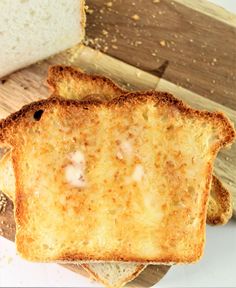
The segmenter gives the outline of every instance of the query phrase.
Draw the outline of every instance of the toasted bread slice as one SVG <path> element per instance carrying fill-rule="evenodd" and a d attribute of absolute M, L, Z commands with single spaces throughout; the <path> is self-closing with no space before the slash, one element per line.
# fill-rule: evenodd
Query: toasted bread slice
<path fill-rule="evenodd" d="M 116 84 L 109 79 L 99 76 L 93 76 L 84 74 L 80 69 L 61 65 L 50 66 L 48 73 L 48 77 L 47 81 L 53 95 L 58 95 L 67 99 L 76 99 L 80 100 L 85 99 L 93 99 L 93 97 L 98 100 L 107 101 L 127 92 L 128 91 L 123 90 Z M 227 223 L 232 216 L 232 211 L 233 211 L 231 195 L 230 191 L 226 189 L 220 180 L 214 176 L 213 178 L 208 209 L 207 210 L 207 223 L 211 225 L 222 225 Z M 96 93 L 92 92 L 96 90 Z"/>
<path fill-rule="evenodd" d="M 131 281 L 139 275 L 146 267 L 146 265 L 133 263 L 126 263 L 119 262 L 115 263 L 94 263 L 80 264 L 90 275 L 94 280 L 103 283 L 107 287 L 114 287 L 112 288 L 121 287 Z M 11 153 L 9 150 L 0 161 L 0 190 L 3 191 L 14 203 L 15 193 L 15 179 L 14 172 L 11 155 Z"/>
<path fill-rule="evenodd" d="M 7 151 L 1 159 L 0 162 L 0 190 L 5 194 L 14 202 L 15 196 L 15 178 L 12 160 L 11 153 L 11 151 Z"/>
<path fill-rule="evenodd" d="M 231 193 L 215 175 L 213 175 L 211 185 L 210 197 L 209 198 L 207 210 L 207 223 L 210 225 L 223 225 L 227 223 L 232 216 L 232 200 Z M 13 166 L 11 156 L 11 152 L 7 152 L 1 160 L 0 163 L 0 190 L 3 192 L 14 202 L 15 194 L 15 179 Z M 101 265 L 97 263 L 96 265 Z"/>
<path fill-rule="evenodd" d="M 218 179 L 217 177 L 213 176 L 212 181 L 211 197 L 209 199 L 208 206 L 207 219 L 207 223 L 211 225 L 225 225 L 232 216 L 232 213 L 233 209 L 231 193 L 226 189 Z"/>
<path fill-rule="evenodd" d="M 150 263 L 191 263 L 198 260 L 203 252 L 205 236 L 206 206 L 210 185 L 213 161 L 219 149 L 234 142 L 235 132 L 230 122 L 223 114 L 198 111 L 190 108 L 169 94 L 152 92 L 134 93 L 119 97 L 107 103 L 84 103 L 55 97 L 30 104 L 0 122 L 0 139 L 2 143 L 11 145 L 13 162 L 16 179 L 16 191 L 15 212 L 17 228 L 16 241 L 18 251 L 24 258 L 34 261 L 126 261 Z"/>
<path fill-rule="evenodd" d="M 84 264 L 82 265 L 84 269 L 88 272 L 95 281 L 98 281 L 102 283 L 107 287 L 112 288 L 118 288 L 122 287 L 127 283 L 131 281 L 137 277 L 145 268 L 146 266 L 141 264 L 131 263 L 123 263 L 117 262 L 119 263 L 92 263 Z"/>
<path fill-rule="evenodd" d="M 68 66 L 57 65 L 49 67 L 48 71 L 48 75 L 47 82 L 54 95 L 60 96 L 66 99 L 74 99 L 78 100 L 87 99 L 97 99 L 101 101 L 108 101 L 112 99 L 125 93 L 121 88 L 108 78 L 101 76 L 93 76 L 82 73 L 81 70 L 70 67 Z"/>
<path fill-rule="evenodd" d="M 94 263 L 92 264 L 84 264 L 82 265 L 90 274 L 94 276 L 95 280 L 99 281 L 103 283 L 109 287 L 119 287 L 136 277 L 140 272 L 144 269 L 145 265 L 137 264 L 126 264 L 122 263 L 118 264 L 98 263 Z M 80 99 L 80 95 L 76 92 L 81 85 L 86 85 L 86 81 L 90 81 L 87 75 L 85 78 L 88 78 L 81 84 L 81 73 L 77 73 L 74 69 L 66 67 L 53 67 L 50 69 L 51 73 L 50 77 L 51 81 L 53 90 L 58 94 L 62 94 L 60 87 L 62 87 L 63 92 L 63 86 L 57 86 L 58 73 L 60 71 L 62 78 L 66 79 L 64 85 L 70 86 L 72 82 L 72 89 L 68 89 L 69 92 L 63 96 L 69 99 L 71 94 L 76 98 Z M 13 198 L 15 191 L 15 179 L 14 179 L 12 163 L 10 157 L 10 152 L 3 160 L 0 164 L 0 173 L 5 176 L 2 177 L 3 183 L 0 182 L 3 191 Z M 108 95 L 105 100 L 109 97 L 109 94 L 113 99 L 116 95 L 117 89 L 113 89 L 115 90 L 106 91 L 104 95 Z M 230 199 L 230 195 L 229 191 L 225 190 L 225 202 Z M 225 213 L 223 209 L 218 209 L 215 211 L 221 211 L 221 215 Z M 97 81 L 93 83 L 96 85 L 101 80 L 97 76 Z M 217 193 L 217 186 L 211 188 Z M 97 97 L 101 98 L 99 91 L 96 92 L 99 92 L 96 96 Z M 91 90 L 87 90 L 87 93 L 91 95 Z M 225 214 L 224 218 L 217 218 L 220 219 L 227 219 Z M 208 216 L 206 221 L 210 222 L 209 221 Z M 102 87 L 100 84 L 97 88 Z M 106 271 L 110 271 L 109 272 L 108 276 Z M 74 77 L 74 81 L 70 81 Z M 111 85 L 111 90 L 113 86 L 115 85 Z M 126 265 L 124 272 L 124 265 Z M 214 185 L 215 181 L 211 184 Z M 53 72 L 56 70 L 56 74 Z M 62 81 L 58 83 L 64 83 Z M 84 93 L 83 97 L 86 97 Z M 208 208 L 208 214 L 209 212 L 209 206 Z M 119 89 L 118 92 L 119 95 Z"/>

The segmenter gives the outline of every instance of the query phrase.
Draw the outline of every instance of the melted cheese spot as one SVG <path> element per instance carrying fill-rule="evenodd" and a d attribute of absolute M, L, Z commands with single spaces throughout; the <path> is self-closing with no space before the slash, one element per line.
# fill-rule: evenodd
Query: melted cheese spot
<path fill-rule="evenodd" d="M 138 164 L 138 166 L 137 164 L 132 175 L 132 177 L 133 181 L 138 182 L 140 182 L 142 179 L 144 175 L 144 170 L 142 165 Z"/>
<path fill-rule="evenodd" d="M 85 162 L 85 158 L 83 153 L 81 151 L 77 151 L 73 153 L 70 156 L 70 158 L 73 164 L 78 165 L 84 166 Z"/>
<path fill-rule="evenodd" d="M 130 142 L 126 141 L 123 141 L 120 145 L 121 150 L 123 153 L 123 154 L 128 156 L 131 155 L 131 154 L 133 150 L 132 145 L 131 146 Z"/>
<path fill-rule="evenodd" d="M 85 186 L 85 177 L 84 173 L 85 167 L 85 158 L 82 152 L 78 151 L 75 152 L 70 155 L 71 164 L 65 167 L 65 176 L 70 185 L 80 188 L 86 187 Z"/>
<path fill-rule="evenodd" d="M 125 158 L 126 157 L 130 157 L 133 151 L 132 144 L 131 146 L 130 142 L 126 141 L 122 141 L 119 147 L 119 151 L 117 152 L 116 157 L 121 160 Z"/>

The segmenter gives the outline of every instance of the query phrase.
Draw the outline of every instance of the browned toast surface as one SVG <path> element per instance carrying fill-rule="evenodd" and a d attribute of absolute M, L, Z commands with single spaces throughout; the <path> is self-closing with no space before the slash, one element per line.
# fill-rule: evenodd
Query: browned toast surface
<path fill-rule="evenodd" d="M 59 95 L 70 100 L 72 98 L 80 100 L 86 99 L 94 100 L 92 99 L 107 101 L 127 92 L 123 90 L 109 79 L 99 76 L 85 75 L 77 68 L 68 67 L 68 66 L 57 65 L 55 66 L 51 66 L 48 72 L 48 83 L 53 95 Z M 230 218 L 231 218 L 233 209 L 231 201 L 231 193 L 224 186 L 216 176 L 213 176 L 211 191 L 215 194 L 214 199 L 211 199 L 211 193 L 207 213 L 207 223 L 213 225 L 217 224 L 218 225 L 227 223 Z M 96 96 L 92 91 L 96 91 Z M 83 91 L 81 96 L 81 91 Z M 106 83 L 106 85 L 102 84 Z"/>
<path fill-rule="evenodd" d="M 104 101 L 112 100 L 114 98 L 125 93 L 121 88 L 108 78 L 102 76 L 90 75 L 83 73 L 79 70 L 68 66 L 61 66 L 58 65 L 49 67 L 48 74 L 47 82 L 54 95 L 57 95 L 67 99 L 75 99 L 80 100 L 88 98 L 96 99 Z"/>
<path fill-rule="evenodd" d="M 167 93 L 148 92 L 130 94 L 106 103 L 80 103 L 76 101 L 53 98 L 37 102 L 27 106 L 0 123 L 0 140 L 13 146 L 13 162 L 16 175 L 16 211 L 17 233 L 16 240 L 19 252 L 26 258 L 39 261 L 74 260 L 108 260 L 151 262 L 194 262 L 201 257 L 204 241 L 206 206 L 211 176 L 212 162 L 219 148 L 232 142 L 235 136 L 233 128 L 227 118 L 219 113 L 204 112 L 191 109 Z M 80 177 L 75 179 L 71 176 L 77 168 Z M 28 251 L 29 243 L 33 249 Z M 41 221 L 42 225 L 35 225 Z"/>
<path fill-rule="evenodd" d="M 232 199 L 231 194 L 218 179 L 217 177 L 213 175 L 212 182 L 211 197 L 209 197 L 208 207 L 207 214 L 207 223 L 211 225 L 223 225 L 227 223 L 228 221 L 232 216 L 232 209 L 233 211 L 232 204 Z"/>

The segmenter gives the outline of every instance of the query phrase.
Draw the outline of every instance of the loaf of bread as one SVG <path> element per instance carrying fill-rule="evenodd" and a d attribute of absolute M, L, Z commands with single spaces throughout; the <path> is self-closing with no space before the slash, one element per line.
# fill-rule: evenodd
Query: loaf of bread
<path fill-rule="evenodd" d="M 205 237 L 206 207 L 210 186 L 213 161 L 220 148 L 230 144 L 234 140 L 235 132 L 230 122 L 223 114 L 198 111 L 190 108 L 169 94 L 150 91 L 124 95 L 106 103 L 94 102 L 81 102 L 54 97 L 30 104 L 0 122 L 0 142 L 13 146 L 12 155 L 16 180 L 15 214 L 17 227 L 16 240 L 18 252 L 26 259 L 43 262 L 68 261 L 127 261 L 147 263 L 191 263 L 197 261 L 203 253 Z"/>
<path fill-rule="evenodd" d="M 25 1 L 19 0 L 9 0 L 0 2 L 0 78 L 12 72 L 53 55 L 71 47 L 81 42 L 84 37 L 85 23 L 84 0 L 45 0 L 41 1 L 35 0 L 29 0 Z"/>

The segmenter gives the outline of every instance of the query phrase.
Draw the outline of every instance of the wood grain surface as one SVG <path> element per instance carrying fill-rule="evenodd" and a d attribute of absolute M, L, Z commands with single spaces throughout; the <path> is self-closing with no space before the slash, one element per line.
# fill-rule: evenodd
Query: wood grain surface
<path fill-rule="evenodd" d="M 164 0 L 157 1 L 149 0 L 126 1 L 118 0 L 109 2 L 101 0 L 88 0 L 89 9 L 87 30 L 88 44 L 92 47 L 97 47 L 107 54 L 155 75 L 160 76 L 176 84 L 184 87 L 201 95 L 231 108 L 236 108 L 236 17 L 222 9 L 218 8 L 207 1 L 194 1 L 180 0 L 176 1 Z"/>
<path fill-rule="evenodd" d="M 1 118 L 18 109 L 23 105 L 37 99 L 48 97 L 49 92 L 45 82 L 48 66 L 52 64 L 72 64 L 81 68 L 88 73 L 92 73 L 101 74 L 111 78 L 122 86 L 124 86 L 128 89 L 140 90 L 155 89 L 169 91 L 184 100 L 196 107 L 201 109 L 218 110 L 224 111 L 236 125 L 236 112 L 230 109 L 175 85 L 167 81 L 111 57 L 87 47 L 81 46 L 71 51 L 66 52 L 48 60 L 32 66 L 11 75 L 5 83 L 0 86 L 0 118 Z M 141 273 L 139 277 L 130 283 L 130 287 L 151 287 L 161 279 L 169 270 L 169 266 L 156 266 L 151 265 Z M 218 160 L 217 169 L 219 176 L 223 177 L 224 182 L 234 183 L 230 190 L 236 192 L 236 185 L 234 175 L 236 160 L 231 149 L 228 152 L 224 151 Z M 9 199 L 6 211 L 0 214 L 0 234 L 9 239 L 14 241 L 15 229 L 15 224 L 13 214 L 13 204 Z M 80 265 L 70 265 L 65 267 L 79 273 L 88 276 L 85 271 L 82 270 Z M 225 172 L 222 166 L 227 167 L 230 171 Z M 234 152 L 236 147 L 234 145 L 233 150 Z M 226 160 L 226 157 L 233 160 Z M 122 69 L 123 73 L 119 73 Z"/>
<path fill-rule="evenodd" d="M 0 118 L 6 117 L 10 113 L 19 109 L 23 105 L 35 100 L 47 97 L 49 93 L 45 82 L 48 66 L 52 64 L 64 64 L 78 66 L 87 72 L 105 75 L 130 90 L 145 90 L 150 89 L 168 91 L 198 109 L 216 110 L 225 112 L 236 125 L 236 47 L 235 43 L 236 31 L 236 25 L 235 18 L 227 13 L 214 8 L 211 4 L 205 6 L 201 1 L 178 0 L 174 1 L 162 0 L 158 1 L 148 0 L 126 1 L 116 0 L 110 1 L 88 0 L 89 8 L 87 31 L 89 45 L 106 51 L 109 56 L 84 46 L 80 46 L 37 64 L 12 74 L 0 81 Z M 236 204 L 236 143 L 231 150 L 223 150 L 215 161 L 215 172 L 232 191 Z M 170 267 L 163 266 L 159 267 L 150 265 L 129 287 L 150 287 L 160 280 L 167 272 Z M 6 211 L 0 213 L 0 235 L 14 241 L 15 227 L 12 202 L 8 200 Z M 78 273 L 88 275 L 79 265 L 66 265 L 66 267 Z M 200 5 L 192 4 L 196 2 Z"/>
<path fill-rule="evenodd" d="M 83 46 L 79 46 L 71 51 L 66 52 L 41 63 L 12 74 L 4 84 L 0 86 L 0 118 L 7 116 L 10 113 L 17 110 L 23 105 L 35 100 L 47 97 L 49 92 L 45 82 L 48 66 L 54 64 L 64 64 L 77 66 L 89 73 L 101 74 L 109 77 L 127 89 L 134 90 L 143 90 L 154 89 L 164 91 L 168 91 L 186 102 L 194 108 L 213 111 L 224 111 L 236 126 L 236 111 L 174 84 L 168 81 L 141 70 L 130 65 L 87 47 Z M 235 175 L 236 167 L 236 144 L 234 144 L 230 150 L 225 149 L 219 154 L 215 163 L 215 172 L 229 189 L 233 194 L 235 204 L 236 202 L 236 179 Z M 236 216 L 236 208 L 234 205 L 234 212 Z"/>

